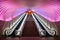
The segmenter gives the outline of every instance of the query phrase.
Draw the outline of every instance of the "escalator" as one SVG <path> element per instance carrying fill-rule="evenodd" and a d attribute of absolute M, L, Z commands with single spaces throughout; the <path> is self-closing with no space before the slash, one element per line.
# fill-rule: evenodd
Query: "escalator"
<path fill-rule="evenodd" d="M 24 21 L 25 23 L 25 20 L 27 16 L 25 13 L 22 15 L 14 22 L 13 23 L 10 27 L 8 27 L 4 30 L 4 34 L 3 35 L 11 37 L 9 36 L 13 36 L 12 37 L 16 36 L 15 32 L 16 34 L 16 30 L 18 30 L 21 26 Z"/>
<path fill-rule="evenodd" d="M 6 31 L 7 33 L 5 34 L 9 34 L 6 36 L 16 36 L 29 37 L 33 37 L 46 36 L 51 36 L 52 34 L 51 35 L 49 34 L 50 32 L 45 29 L 47 29 L 45 25 L 43 27 L 41 20 L 42 19 L 38 19 L 41 17 L 39 17 L 34 14 L 24 14 L 26 15 L 21 16 L 17 22 L 15 22 L 17 23 L 13 25 L 12 28 L 11 28 Z M 21 18 L 22 17 L 22 20 Z M 52 33 L 53 33 L 53 32 L 52 31 Z"/>
<path fill-rule="evenodd" d="M 43 29 L 45 30 L 46 34 L 46 36 L 50 37 L 51 36 L 56 36 L 56 30 L 52 27 L 51 29 L 50 26 L 47 25 L 46 22 L 44 22 L 40 16 L 39 18 L 37 14 L 34 14 L 35 17 L 38 22 L 42 28 Z M 46 21 L 46 20 L 45 19 L 45 21 Z"/>
<path fill-rule="evenodd" d="M 36 19 L 39 25 L 43 30 L 41 31 L 45 30 L 44 31 L 43 33 L 46 35 L 43 36 L 47 37 L 50 36 L 47 32 L 43 26 L 38 20 L 35 15 L 34 16 Z"/>
<path fill-rule="evenodd" d="M 11 35 L 8 35 L 13 37 L 17 35 L 15 34 L 16 32 L 16 30 L 18 30 L 20 26 L 23 21 L 23 20 L 26 15 L 24 15 L 24 16 L 15 29 Z"/>
<path fill-rule="evenodd" d="M 39 37 L 39 34 L 34 21 L 32 17 L 32 15 L 28 15 L 26 22 L 24 26 L 23 33 L 22 32 L 22 37 Z"/>

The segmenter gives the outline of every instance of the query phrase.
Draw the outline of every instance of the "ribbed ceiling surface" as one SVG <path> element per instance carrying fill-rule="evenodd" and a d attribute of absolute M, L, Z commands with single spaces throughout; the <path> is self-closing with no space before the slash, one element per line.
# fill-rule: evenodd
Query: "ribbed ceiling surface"
<path fill-rule="evenodd" d="M 60 1 L 58 0 L 0 0 L 0 20 L 8 21 L 13 20 L 11 19 L 16 17 L 27 10 L 29 8 L 30 8 L 35 12 L 48 20 L 52 22 L 60 21 L 60 2 L 59 4 Z"/>

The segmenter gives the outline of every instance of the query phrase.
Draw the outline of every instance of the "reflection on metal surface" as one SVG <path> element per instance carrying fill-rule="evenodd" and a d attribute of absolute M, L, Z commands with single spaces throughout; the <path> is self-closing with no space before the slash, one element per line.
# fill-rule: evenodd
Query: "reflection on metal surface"
<path fill-rule="evenodd" d="M 24 29 L 24 24 L 26 20 L 27 16 L 27 13 L 25 17 L 26 18 L 24 18 L 22 23 L 21 23 L 20 27 L 17 31 L 17 34 L 15 35 L 21 35 L 22 33 L 23 27 Z"/>
<path fill-rule="evenodd" d="M 3 34 L 9 35 L 13 34 L 12 33 L 15 29 L 24 16 L 26 14 L 24 14 L 19 17 L 21 18 L 19 18 L 9 27 L 4 30 L 6 32 Z"/>
<path fill-rule="evenodd" d="M 50 22 L 49 24 L 48 21 L 46 23 L 46 19 L 44 22 L 43 18 L 40 17 L 36 14 L 34 14 L 37 18 L 41 24 L 42 24 L 45 29 L 49 34 L 49 35 L 53 36 L 56 35 L 56 29 L 52 27 L 56 26 L 52 24 L 52 26 Z M 48 24 L 47 25 L 47 23 L 48 23 Z"/>
<path fill-rule="evenodd" d="M 47 35 L 43 32 L 45 32 L 40 26 L 33 14 L 32 15 L 32 16 L 37 26 L 37 28 L 39 32 L 40 35 L 44 36 Z"/>
<path fill-rule="evenodd" d="M 54 27 L 55 25 L 49 22 L 41 17 L 35 13 L 33 13 L 33 11 L 28 10 L 27 13 L 22 14 L 17 20 L 13 22 L 14 23 L 10 25 L 10 27 L 5 28 L 4 32 L 2 33 L 8 36 L 12 34 L 16 35 L 17 36 L 21 36 L 23 31 L 24 25 L 26 20 L 29 15 L 33 17 L 31 18 L 33 18 L 36 25 L 36 27 L 39 33 L 39 35 L 43 36 L 50 35 L 48 36 L 53 36 L 58 35 L 56 33 L 56 29 Z M 19 24 L 19 28 L 18 26 Z M 28 31 L 29 31 L 29 30 L 28 29 Z"/>

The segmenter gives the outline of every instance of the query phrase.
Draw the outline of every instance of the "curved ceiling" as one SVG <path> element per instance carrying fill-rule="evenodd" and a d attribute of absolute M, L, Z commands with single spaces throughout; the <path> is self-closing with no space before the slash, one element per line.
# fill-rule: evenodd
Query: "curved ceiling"
<path fill-rule="evenodd" d="M 31 8 L 33 10 L 38 13 L 36 13 L 42 16 L 48 20 L 52 22 L 60 21 L 60 3 L 59 3 L 60 1 L 59 0 L 0 0 L 0 20 L 10 21 L 12 18 L 11 18 L 12 15 L 14 15 L 14 17 L 19 15 L 20 13 L 22 13 L 27 10 L 28 8 Z M 18 13 L 18 15 L 16 15 Z M 22 12 L 19 12 L 22 11 Z M 9 18 L 9 19 L 8 18 Z M 8 19 L 8 20 L 7 19 Z"/>

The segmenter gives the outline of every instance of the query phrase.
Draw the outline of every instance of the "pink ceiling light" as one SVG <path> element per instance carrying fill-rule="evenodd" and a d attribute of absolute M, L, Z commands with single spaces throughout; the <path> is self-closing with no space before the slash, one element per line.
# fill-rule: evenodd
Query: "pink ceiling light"
<path fill-rule="evenodd" d="M 31 9 L 33 10 L 38 14 L 43 17 L 52 22 L 55 22 L 60 21 L 60 3 L 58 2 L 59 3 L 56 2 L 51 2 L 53 1 L 45 3 L 44 4 L 40 6 L 39 4 L 37 7 Z M 56 1 L 58 0 L 54 0 Z"/>
<path fill-rule="evenodd" d="M 57 0 L 54 0 L 52 1 L 52 0 L 35 0 L 35 1 L 33 0 L 34 1 L 34 3 L 33 2 L 30 4 L 31 1 L 29 2 L 25 0 L 25 1 L 23 1 L 21 0 L 19 1 L 19 0 L 4 0 L 4 1 L 3 0 L 0 2 L 0 20 L 5 20 L 6 21 L 12 20 L 12 18 L 13 18 L 19 15 L 20 14 L 27 10 L 27 5 L 29 5 L 28 8 L 30 5 L 33 4 L 33 8 L 32 8 L 37 13 L 43 17 L 52 22 L 57 22 L 57 21 L 60 21 L 60 3 L 59 3 L 60 1 Z M 34 7 L 36 7 L 34 8 Z M 21 2 L 20 2 L 21 1 Z M 28 2 L 28 3 L 27 2 Z M 31 6 L 32 7 L 32 6 Z M 17 15 L 16 15 L 17 14 Z"/>
<path fill-rule="evenodd" d="M 13 20 L 11 19 L 14 18 L 21 14 L 27 10 L 27 8 L 22 6 L 23 5 L 18 6 L 18 5 L 5 1 L 7 2 L 2 2 L 0 5 L 0 20 L 7 21 Z"/>

